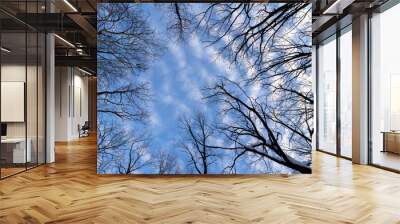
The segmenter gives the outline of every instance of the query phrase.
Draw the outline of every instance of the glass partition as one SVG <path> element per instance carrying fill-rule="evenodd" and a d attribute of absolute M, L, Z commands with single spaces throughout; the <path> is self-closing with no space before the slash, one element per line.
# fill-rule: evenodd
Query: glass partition
<path fill-rule="evenodd" d="M 26 137 L 27 130 L 26 121 L 26 100 L 26 80 L 27 68 L 26 63 L 27 55 L 26 40 L 26 32 L 11 32 L 7 33 L 3 32 L 1 36 L 2 55 L 1 60 L 1 104 L 0 108 L 1 112 L 1 124 L 2 128 L 1 145 L 1 158 L 2 162 L 1 171 L 2 178 L 26 170 L 26 162 L 30 162 L 31 154 L 31 150 L 26 150 L 27 146 Z"/>
<path fill-rule="evenodd" d="M 348 158 L 352 158 L 352 38 L 351 25 L 341 32 L 340 41 L 339 40 L 340 50 L 339 49 L 340 54 L 340 105 L 340 151 L 341 155 Z"/>
<path fill-rule="evenodd" d="M 370 128 L 370 135 L 372 143 L 371 154 L 371 162 L 376 165 L 396 170 L 400 170 L 400 102 L 399 98 L 400 94 L 400 70 L 398 52 L 400 52 L 400 34 L 396 28 L 400 19 L 400 5 L 397 5 L 383 12 L 375 15 L 371 19 L 371 41 L 371 78 L 370 119 L 371 123 Z"/>
<path fill-rule="evenodd" d="M 1 49 L 0 66 L 0 83 L 1 96 L 0 101 L 1 140 L 0 149 L 0 177 L 1 179 L 36 166 L 45 162 L 45 65 L 45 35 L 27 24 L 13 17 L 13 14 L 0 12 L 0 45 Z M 43 11 L 43 7 L 44 1 L 0 1 L 0 8 L 15 12 L 19 16 L 23 16 L 25 12 L 32 13 L 38 13 Z"/>
<path fill-rule="evenodd" d="M 334 36 L 319 45 L 318 50 L 318 145 L 318 149 L 324 151 L 332 153 L 336 153 L 336 91 L 336 42 L 336 36 Z"/>

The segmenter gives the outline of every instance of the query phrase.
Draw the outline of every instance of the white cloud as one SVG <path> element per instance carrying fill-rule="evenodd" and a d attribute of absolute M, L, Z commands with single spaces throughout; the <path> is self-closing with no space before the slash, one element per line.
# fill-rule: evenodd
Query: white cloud
<path fill-rule="evenodd" d="M 181 69 L 185 68 L 187 64 L 185 54 L 181 48 L 181 47 L 176 44 L 177 43 L 172 42 L 171 41 L 169 45 L 168 45 L 171 52 L 174 56 L 175 57 L 179 67 Z"/>
<path fill-rule="evenodd" d="M 146 151 L 143 151 L 142 154 L 142 160 L 145 162 L 150 161 L 152 157 L 151 154 Z"/>
<path fill-rule="evenodd" d="M 229 115 L 223 115 L 222 118 L 222 122 L 225 124 L 232 124 L 233 120 Z"/>
<path fill-rule="evenodd" d="M 198 102 L 202 102 L 202 95 L 201 93 L 199 84 L 192 80 L 186 72 L 180 72 L 179 75 L 180 80 L 182 83 L 183 84 L 182 87 L 185 91 L 190 97 L 191 98 Z"/>
<path fill-rule="evenodd" d="M 165 104 L 169 104 L 173 103 L 174 99 L 174 98 L 171 94 L 171 87 L 170 82 L 168 78 L 169 77 L 165 77 L 162 82 L 161 92 L 160 96 L 160 100 Z"/>
<path fill-rule="evenodd" d="M 250 90 L 250 97 L 253 99 L 257 99 L 255 98 L 260 97 L 261 93 L 262 87 L 260 82 L 255 82 L 251 85 Z"/>
<path fill-rule="evenodd" d="M 202 95 L 201 93 L 199 84 L 190 78 L 196 76 L 196 74 L 188 74 L 186 70 L 185 69 L 187 64 L 185 56 L 183 51 L 180 47 L 175 44 L 170 44 L 170 48 L 175 57 L 177 62 L 180 69 L 179 74 L 179 78 L 183 85 L 182 86 L 187 94 L 193 99 L 199 102 L 202 100 Z M 169 88 L 165 89 L 169 91 Z"/>
<path fill-rule="evenodd" d="M 130 133 L 132 130 L 132 124 L 129 122 L 123 122 L 123 125 L 122 126 L 125 133 Z"/>
<path fill-rule="evenodd" d="M 161 97 L 161 101 L 165 104 L 172 104 L 174 100 L 175 99 L 171 96 L 173 95 L 167 94 L 163 94 L 163 97 Z"/>
<path fill-rule="evenodd" d="M 217 138 L 213 136 L 210 136 L 208 142 L 209 140 L 209 144 L 215 146 L 224 146 L 224 142 L 221 138 Z"/>
<path fill-rule="evenodd" d="M 175 112 L 175 116 L 178 117 L 179 117 L 184 114 L 191 114 L 192 112 L 190 108 L 185 104 L 180 101 L 177 101 L 176 99 L 175 103 L 175 107 L 176 105 L 175 110 L 176 108 Z"/>
<path fill-rule="evenodd" d="M 222 56 L 213 46 L 209 46 L 206 51 L 208 56 L 212 61 L 216 67 L 216 68 L 222 73 L 218 75 L 224 75 L 229 79 L 233 81 L 237 81 L 239 74 L 236 68 L 236 66 Z"/>
<path fill-rule="evenodd" d="M 202 67 L 198 68 L 200 69 L 196 69 L 199 71 L 199 75 L 202 80 L 208 85 L 210 85 L 216 82 L 216 79 L 215 74 L 211 74 L 206 70 Z"/>
<path fill-rule="evenodd" d="M 202 58 L 204 53 L 203 48 L 204 50 L 204 47 L 200 41 L 197 35 L 195 34 L 193 34 L 189 41 L 189 45 L 191 46 L 193 54 L 198 58 Z"/>
<path fill-rule="evenodd" d="M 160 118 L 159 117 L 155 111 L 153 110 L 150 114 L 150 122 L 153 127 L 156 126 L 160 126 L 161 124 Z"/>

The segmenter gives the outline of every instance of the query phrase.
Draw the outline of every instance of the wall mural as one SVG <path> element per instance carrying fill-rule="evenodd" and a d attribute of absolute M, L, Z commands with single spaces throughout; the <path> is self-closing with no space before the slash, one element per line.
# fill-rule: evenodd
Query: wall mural
<path fill-rule="evenodd" d="M 160 4 L 138 3 L 108 3 L 98 5 L 98 91 L 97 95 L 98 125 L 97 173 L 105 174 L 284 174 L 311 173 L 311 142 L 313 131 L 313 99 L 311 73 L 311 5 L 298 3 L 222 3 L 216 4 L 194 3 L 164 3 Z"/>

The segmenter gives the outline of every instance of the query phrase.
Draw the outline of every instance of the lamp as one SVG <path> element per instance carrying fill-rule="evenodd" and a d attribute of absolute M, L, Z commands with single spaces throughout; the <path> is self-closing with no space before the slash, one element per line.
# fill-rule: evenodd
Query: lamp
<path fill-rule="evenodd" d="M 90 76 L 94 75 L 93 74 L 79 67 L 78 66 L 78 70 Z"/>
<path fill-rule="evenodd" d="M 342 14 L 344 9 L 346 8 L 354 2 L 356 0 L 337 0 L 327 8 L 322 14 L 326 15 L 329 14 Z"/>
<path fill-rule="evenodd" d="M 74 12 L 78 12 L 78 10 L 67 0 L 63 0 L 65 4 L 67 4 Z"/>
<path fill-rule="evenodd" d="M 2 47 L 0 48 L 2 52 L 3 51 L 7 53 L 10 53 L 12 51 L 6 48 Z"/>
<path fill-rule="evenodd" d="M 62 41 L 66 44 L 72 47 L 73 48 L 75 48 L 75 45 L 65 39 L 60 36 L 56 34 L 53 35 L 58 38 L 58 39 Z"/>

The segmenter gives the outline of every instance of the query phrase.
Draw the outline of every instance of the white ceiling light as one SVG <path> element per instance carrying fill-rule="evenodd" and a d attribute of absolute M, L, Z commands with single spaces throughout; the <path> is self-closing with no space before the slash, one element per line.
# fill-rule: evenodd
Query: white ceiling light
<path fill-rule="evenodd" d="M 60 36 L 56 34 L 53 35 L 58 38 L 58 39 L 62 41 L 66 44 L 73 48 L 75 48 L 75 45 L 65 39 Z"/>
<path fill-rule="evenodd" d="M 10 53 L 12 51 L 6 48 L 2 47 L 1 46 L 1 51 L 3 51 L 7 53 Z"/>
<path fill-rule="evenodd" d="M 326 15 L 327 14 L 342 14 L 344 9 L 346 8 L 356 0 L 337 0 L 327 8 L 322 14 Z"/>
<path fill-rule="evenodd" d="M 79 55 L 82 55 L 83 54 L 83 50 L 79 48 L 77 48 L 76 51 Z"/>
<path fill-rule="evenodd" d="M 94 75 L 93 74 L 89 72 L 78 67 L 78 71 L 79 70 L 85 74 L 89 75 L 90 76 Z"/>
<path fill-rule="evenodd" d="M 64 3 L 68 5 L 74 12 L 78 12 L 78 11 L 68 0 L 64 0 Z"/>

